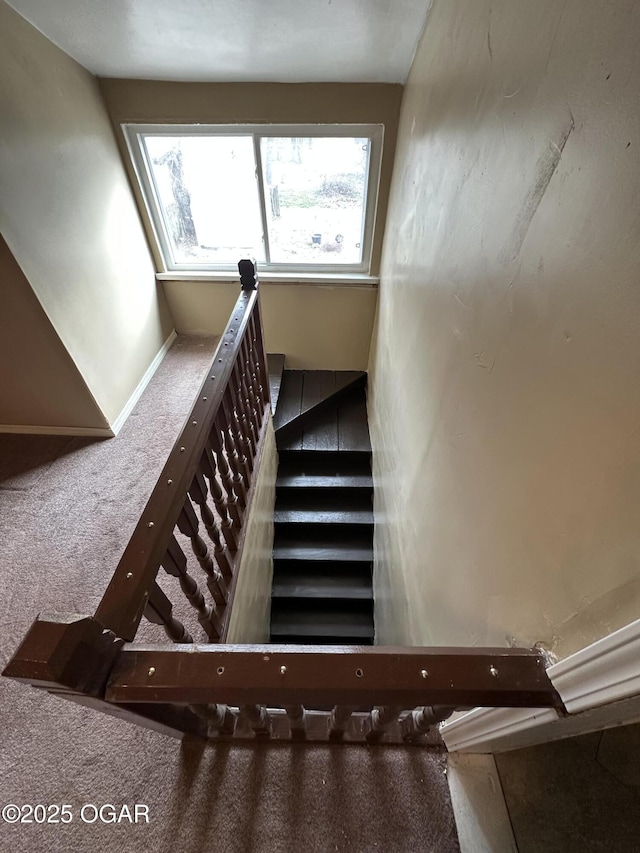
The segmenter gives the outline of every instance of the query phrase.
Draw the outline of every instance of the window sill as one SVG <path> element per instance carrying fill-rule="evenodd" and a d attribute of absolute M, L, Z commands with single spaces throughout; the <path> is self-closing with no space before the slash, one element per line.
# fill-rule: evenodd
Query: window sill
<path fill-rule="evenodd" d="M 261 284 L 296 284 L 329 286 L 333 285 L 363 287 L 376 287 L 379 283 L 379 277 L 366 274 L 316 273 L 300 273 L 262 272 L 258 269 L 258 276 Z M 237 273 L 222 271 L 209 271 L 200 270 L 186 272 L 180 271 L 156 273 L 157 281 L 177 281 L 224 282 L 239 283 L 239 277 Z"/>

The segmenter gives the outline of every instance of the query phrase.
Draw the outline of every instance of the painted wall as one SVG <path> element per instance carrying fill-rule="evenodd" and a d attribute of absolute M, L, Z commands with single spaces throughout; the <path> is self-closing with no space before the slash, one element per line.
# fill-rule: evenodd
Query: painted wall
<path fill-rule="evenodd" d="M 378 314 L 371 355 L 370 408 L 375 471 L 377 636 L 379 642 L 487 645 L 543 641 L 562 658 L 640 616 L 640 534 L 637 520 L 640 501 L 640 218 L 640 53 L 640 6 L 632 0 L 552 2 L 435 0 L 405 91 L 383 259 Z"/>
<path fill-rule="evenodd" d="M 92 397 L 76 366 L 57 335 L 38 300 L 3 238 L 0 236 L 0 389 L 0 431 L 25 432 L 35 427 L 40 429 L 69 427 L 71 411 L 75 425 L 91 429 L 100 425 L 106 430 L 109 426 Z"/>
<path fill-rule="evenodd" d="M 273 573 L 272 555 L 274 531 L 273 519 L 275 500 L 275 486 L 278 462 L 272 418 L 269 414 L 258 476 L 248 519 L 245 540 L 227 636 L 227 643 L 269 643 L 271 590 Z"/>
<path fill-rule="evenodd" d="M 162 293 L 155 281 L 152 260 L 97 81 L 10 8 L 0 2 L 0 169 L 1 229 L 7 243 L 48 318 L 88 387 L 83 406 L 68 411 L 69 426 L 87 426 L 87 402 L 93 395 L 99 408 L 89 426 L 104 427 L 104 420 L 113 423 L 173 328 Z M 22 329 L 22 353 L 42 325 Z M 4 315 L 0 321 L 7 328 L 13 323 L 12 317 Z"/>
<path fill-rule="evenodd" d="M 309 369 L 366 370 L 377 301 L 377 288 L 366 287 L 277 284 L 264 282 L 260 284 L 261 306 L 267 351 L 285 353 L 287 369 Z M 166 295 L 178 332 L 184 334 L 219 334 L 223 332 L 238 295 L 240 287 L 239 282 L 164 281 Z"/>

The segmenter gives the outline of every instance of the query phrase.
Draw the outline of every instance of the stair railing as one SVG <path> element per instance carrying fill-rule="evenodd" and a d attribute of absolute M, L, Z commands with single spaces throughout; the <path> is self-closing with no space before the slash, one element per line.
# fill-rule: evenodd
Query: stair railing
<path fill-rule="evenodd" d="M 545 659 L 538 650 L 514 649 L 261 645 L 225 645 L 246 526 L 267 422 L 270 397 L 255 264 L 247 260 L 239 262 L 242 290 L 194 404 L 94 616 L 40 614 L 2 674 L 70 700 L 176 737 L 305 739 L 333 742 L 420 742 L 432 727 L 458 709 L 480 707 L 563 707 L 545 671 Z M 161 568 L 178 582 L 209 642 L 196 645 L 190 631 L 174 614 L 173 605 L 156 580 Z M 142 617 L 163 627 L 173 645 L 134 643 Z M 180 542 L 187 539 L 204 576 L 206 590 L 189 572 L 188 559 Z"/>

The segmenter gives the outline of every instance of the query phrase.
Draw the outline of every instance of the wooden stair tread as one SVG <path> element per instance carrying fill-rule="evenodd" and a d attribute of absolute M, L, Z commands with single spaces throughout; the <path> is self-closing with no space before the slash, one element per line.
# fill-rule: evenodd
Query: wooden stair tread
<path fill-rule="evenodd" d="M 373 525 L 373 511 L 369 509 L 361 509 L 357 510 L 351 509 L 304 509 L 284 508 L 275 510 L 274 517 L 274 523 L 303 524 L 314 524 L 363 525 Z"/>
<path fill-rule="evenodd" d="M 366 382 L 366 373 L 362 371 L 326 371 L 318 370 L 304 371 L 284 370 L 281 397 L 274 421 L 278 447 L 296 449 L 319 450 L 338 449 L 339 443 L 338 406 L 356 391 L 363 389 Z"/>
<path fill-rule="evenodd" d="M 276 481 L 276 489 L 287 489 L 291 488 L 302 489 L 328 489 L 332 488 L 349 489 L 373 489 L 373 481 L 370 473 L 356 473 L 314 474 L 295 473 L 279 475 Z"/>
<path fill-rule="evenodd" d="M 278 598 L 341 599 L 356 599 L 373 600 L 372 582 L 370 573 L 345 570 L 341 573 L 337 572 L 327 575 L 307 569 L 307 571 L 283 572 L 274 577 L 272 592 L 272 599 Z"/>
<path fill-rule="evenodd" d="M 320 611 L 313 609 L 293 609 L 272 612 L 271 627 L 272 636 L 276 634 L 280 636 L 322 636 L 338 638 L 342 636 L 357 637 L 373 637 L 373 617 L 371 613 L 365 612 L 346 612 L 342 610 L 328 609 Z"/>
<path fill-rule="evenodd" d="M 270 389 L 272 415 L 276 410 L 281 389 L 282 375 L 284 370 L 285 360 L 285 355 L 278 353 L 267 354 L 267 365 Z"/>
<path fill-rule="evenodd" d="M 339 543 L 340 544 L 303 540 L 293 540 L 274 545 L 273 554 L 273 560 L 327 561 L 352 562 L 373 562 L 373 547 L 362 544 Z"/>

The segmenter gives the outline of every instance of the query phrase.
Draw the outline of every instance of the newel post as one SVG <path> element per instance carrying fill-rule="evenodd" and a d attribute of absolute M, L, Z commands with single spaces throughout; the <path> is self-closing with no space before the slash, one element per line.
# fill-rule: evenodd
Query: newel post
<path fill-rule="evenodd" d="M 45 613 L 38 616 L 19 647 L 3 671 L 3 675 L 54 692 L 73 692 L 88 696 L 101 696 L 113 664 L 124 642 L 111 631 L 106 629 L 92 617 L 75 614 L 66 615 Z"/>
<path fill-rule="evenodd" d="M 31 627 L 20 646 L 3 671 L 2 675 L 28 684 L 77 703 L 129 722 L 178 738 L 188 735 L 204 738 L 208 736 L 207 723 L 201 719 L 189 708 L 164 704 L 157 704 L 132 708 L 126 705 L 114 705 L 104 699 L 106 688 L 114 663 L 125 642 L 103 626 L 93 617 L 80 615 L 40 614 Z"/>
<path fill-rule="evenodd" d="M 255 259 L 241 259 L 238 264 L 238 268 L 240 275 L 241 287 L 242 291 L 252 291 L 257 289 L 258 284 L 257 265 Z"/>

